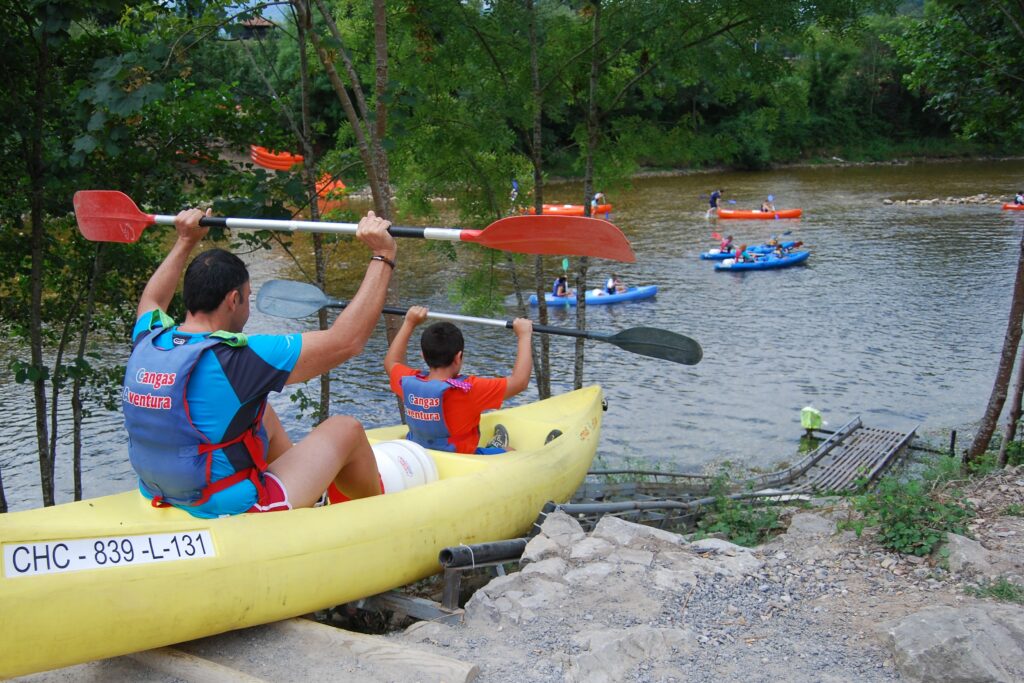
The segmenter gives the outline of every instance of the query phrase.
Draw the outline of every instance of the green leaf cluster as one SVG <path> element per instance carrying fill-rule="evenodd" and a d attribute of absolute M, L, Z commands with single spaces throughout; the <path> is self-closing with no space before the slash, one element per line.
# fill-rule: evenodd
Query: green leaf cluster
<path fill-rule="evenodd" d="M 947 532 L 967 534 L 967 524 L 974 514 L 972 506 L 968 503 L 959 501 L 957 492 L 934 488 L 927 482 L 920 480 L 902 481 L 893 475 L 882 478 L 874 490 L 854 498 L 854 508 L 865 515 L 865 524 L 878 527 L 878 541 L 885 548 L 899 552 L 919 556 L 930 555 L 944 540 Z"/>

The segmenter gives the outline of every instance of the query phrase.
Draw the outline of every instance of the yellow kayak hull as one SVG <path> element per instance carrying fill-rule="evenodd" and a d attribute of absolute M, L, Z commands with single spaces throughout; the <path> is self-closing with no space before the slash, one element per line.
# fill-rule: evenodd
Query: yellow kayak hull
<path fill-rule="evenodd" d="M 509 429 L 513 451 L 501 456 L 470 456 L 428 451 L 438 465 L 439 479 L 433 483 L 387 495 L 320 508 L 202 520 L 174 508 L 155 509 L 137 491 L 0 516 L 0 541 L 4 561 L 0 589 L 0 677 L 15 676 L 143 650 L 309 613 L 402 586 L 438 572 L 438 554 L 443 547 L 513 538 L 525 534 L 547 500 L 566 501 L 583 480 L 596 452 L 602 416 L 602 389 L 593 386 L 535 403 L 485 414 L 480 429 L 488 436 L 499 421 Z M 371 443 L 403 437 L 404 425 L 368 431 Z M 544 439 L 555 428 L 563 435 L 544 445 Z"/>

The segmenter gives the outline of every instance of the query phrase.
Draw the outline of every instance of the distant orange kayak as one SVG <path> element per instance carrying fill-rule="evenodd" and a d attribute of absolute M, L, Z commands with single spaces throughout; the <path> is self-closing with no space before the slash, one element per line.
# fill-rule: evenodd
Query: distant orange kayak
<path fill-rule="evenodd" d="M 584 216 L 584 206 L 571 204 L 543 204 L 543 214 L 555 215 Z M 593 215 L 605 214 L 606 215 L 612 211 L 612 204 L 599 204 Z M 524 213 L 531 214 L 535 214 L 535 210 L 532 206 L 523 210 Z"/>
<path fill-rule="evenodd" d="M 1024 210 L 1024 204 L 1019 204 L 1007 203 L 1002 205 L 1002 210 Z"/>
<path fill-rule="evenodd" d="M 728 219 L 760 219 L 767 220 L 800 218 L 802 214 L 802 209 L 783 209 L 770 212 L 764 212 L 757 210 L 741 210 L 725 209 L 723 208 L 718 210 L 717 214 L 719 218 Z"/>

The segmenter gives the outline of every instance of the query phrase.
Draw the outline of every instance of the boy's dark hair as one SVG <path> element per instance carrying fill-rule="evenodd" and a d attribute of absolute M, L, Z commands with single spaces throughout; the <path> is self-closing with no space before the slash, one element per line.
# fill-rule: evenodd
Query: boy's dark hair
<path fill-rule="evenodd" d="M 240 287 L 249 280 L 249 274 L 242 260 L 235 255 L 223 249 L 215 248 L 201 253 L 191 262 L 185 272 L 183 288 L 183 297 L 186 308 L 191 313 L 215 311 L 229 292 Z"/>
<path fill-rule="evenodd" d="M 439 322 L 431 325 L 424 330 L 421 337 L 421 348 L 424 359 L 430 368 L 446 367 L 454 361 L 456 354 L 464 350 L 464 338 L 458 327 L 448 322 Z"/>

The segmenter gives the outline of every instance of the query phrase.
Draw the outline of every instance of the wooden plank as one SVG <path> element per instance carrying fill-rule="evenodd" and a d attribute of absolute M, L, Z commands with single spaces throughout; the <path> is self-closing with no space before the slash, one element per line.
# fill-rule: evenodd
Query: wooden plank
<path fill-rule="evenodd" d="M 285 637 L 292 636 L 300 638 L 306 645 L 341 650 L 360 660 L 407 672 L 397 680 L 441 681 L 455 683 L 472 681 L 479 675 L 479 668 L 474 664 L 434 654 L 405 645 L 398 645 L 381 636 L 373 636 L 347 631 L 300 618 L 296 618 L 267 625 L 268 629 Z"/>
<path fill-rule="evenodd" d="M 169 647 L 165 647 L 126 655 L 125 657 L 148 668 L 171 677 L 192 683 L 265 683 L 263 679 L 255 677 L 233 668 Z"/>
<path fill-rule="evenodd" d="M 398 612 L 419 620 L 453 624 L 460 623 L 463 619 L 464 610 L 458 608 L 446 609 L 441 604 L 419 597 L 404 595 L 396 591 L 390 591 L 363 599 L 354 604 L 359 608 L 370 609 L 380 608 Z M 448 569 L 444 575 L 448 576 Z"/>

